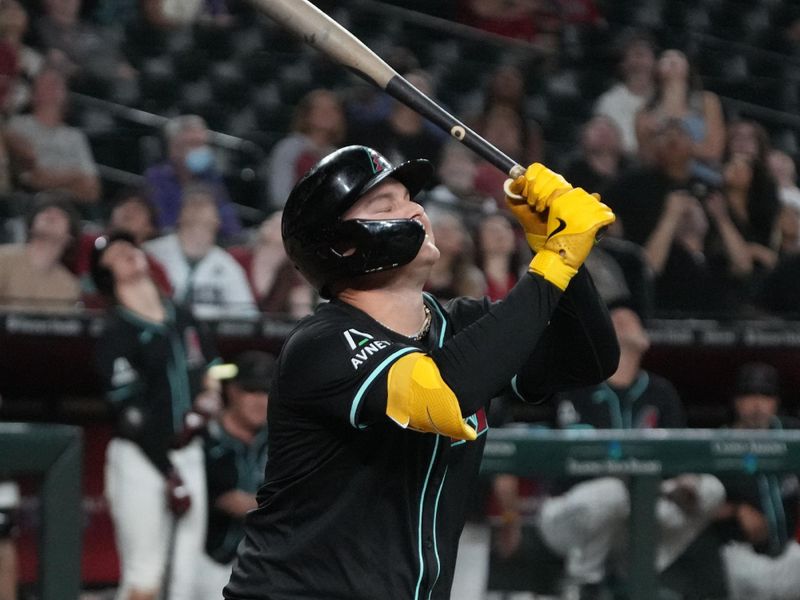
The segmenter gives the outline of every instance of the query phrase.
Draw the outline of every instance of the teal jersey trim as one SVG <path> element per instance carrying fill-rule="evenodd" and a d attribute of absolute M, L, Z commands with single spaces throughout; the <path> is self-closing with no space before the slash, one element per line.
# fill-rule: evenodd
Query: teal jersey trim
<path fill-rule="evenodd" d="M 438 510 L 439 502 L 446 478 L 448 470 L 446 468 L 436 496 L 433 520 L 434 542 L 434 551 L 436 559 L 437 569 L 436 575 L 433 582 L 430 586 L 428 596 L 428 600 L 430 600 L 433 589 L 438 581 L 441 571 L 441 563 L 438 551 L 438 537 L 436 534 L 438 518 Z"/>
<path fill-rule="evenodd" d="M 364 395 L 371 384 L 380 374 L 384 370 L 401 356 L 411 352 L 419 352 L 419 349 L 410 347 L 403 348 L 395 352 L 388 357 L 374 369 L 360 387 L 353 399 L 351 406 L 349 418 L 351 425 L 355 428 L 363 429 L 365 427 L 356 423 L 356 417 Z"/>
<path fill-rule="evenodd" d="M 526 401 L 525 397 L 519 392 L 518 385 L 518 375 L 514 375 L 511 380 L 510 384 L 512 390 L 517 397 L 522 401 Z"/>
<path fill-rule="evenodd" d="M 443 346 L 445 334 L 447 327 L 447 321 L 439 306 L 438 302 L 429 294 L 427 292 L 423 292 L 423 297 L 429 301 L 428 303 L 433 307 L 435 311 L 438 315 L 441 321 L 441 327 L 439 335 L 438 344 L 439 349 Z"/>
<path fill-rule="evenodd" d="M 425 497 L 428 485 L 435 461 L 440 441 L 440 436 L 436 434 L 436 440 L 420 496 L 418 530 L 418 554 L 420 570 L 414 596 L 414 600 L 419 600 L 419 594 L 424 572 L 425 571 L 422 544 L 423 510 Z M 434 538 L 435 536 L 435 526 L 434 528 Z"/>

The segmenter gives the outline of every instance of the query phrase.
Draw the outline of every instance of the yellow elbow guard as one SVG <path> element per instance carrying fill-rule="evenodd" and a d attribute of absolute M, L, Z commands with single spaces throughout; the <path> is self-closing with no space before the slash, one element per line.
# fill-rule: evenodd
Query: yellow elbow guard
<path fill-rule="evenodd" d="M 401 427 L 444 435 L 461 440 L 474 440 L 477 436 L 476 431 L 465 423 L 455 394 L 443 380 L 437 366 L 431 358 L 421 353 L 413 352 L 398 359 L 390 369 L 388 376 L 388 390 L 386 414 Z"/>

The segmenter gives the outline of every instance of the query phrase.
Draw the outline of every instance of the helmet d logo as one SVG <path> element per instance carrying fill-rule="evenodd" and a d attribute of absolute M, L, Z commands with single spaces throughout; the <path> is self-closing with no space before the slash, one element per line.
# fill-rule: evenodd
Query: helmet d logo
<path fill-rule="evenodd" d="M 380 158 L 376 153 L 372 152 L 368 152 L 372 165 L 372 170 L 374 174 L 384 171 L 384 166 Z"/>

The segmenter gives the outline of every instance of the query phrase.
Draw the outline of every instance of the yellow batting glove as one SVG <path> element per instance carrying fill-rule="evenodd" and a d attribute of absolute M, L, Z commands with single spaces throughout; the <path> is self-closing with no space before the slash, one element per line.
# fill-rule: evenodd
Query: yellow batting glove
<path fill-rule="evenodd" d="M 564 291 L 569 282 L 587 257 L 596 242 L 598 232 L 615 221 L 615 216 L 609 207 L 602 203 L 596 195 L 589 194 L 579 187 L 555 198 L 549 210 L 546 241 L 530 264 L 530 270 L 540 275 Z"/>
<path fill-rule="evenodd" d="M 555 198 L 573 189 L 572 185 L 567 182 L 562 176 L 539 163 L 533 163 L 526 170 L 525 174 L 511 181 L 508 185 L 504 186 L 507 196 L 519 199 L 524 198 L 531 207 L 537 212 L 544 212 L 551 204 Z"/>
<path fill-rule="evenodd" d="M 512 181 L 511 179 L 507 179 L 504 185 L 506 193 L 506 204 L 509 209 L 514 215 L 523 228 L 526 238 L 528 244 L 535 254 L 543 246 L 546 239 L 547 231 L 547 210 L 543 213 L 536 213 L 523 197 L 510 193 L 508 188 Z"/>

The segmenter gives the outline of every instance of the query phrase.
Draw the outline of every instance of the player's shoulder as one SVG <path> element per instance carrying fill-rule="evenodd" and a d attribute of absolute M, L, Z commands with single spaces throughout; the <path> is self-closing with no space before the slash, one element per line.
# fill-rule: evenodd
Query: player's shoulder
<path fill-rule="evenodd" d="M 459 297 L 449 301 L 443 305 L 429 294 L 425 294 L 428 302 L 438 308 L 452 323 L 455 330 L 457 331 L 469 325 L 480 318 L 488 312 L 491 307 L 491 303 L 489 299 L 485 297 L 480 299 L 467 297 Z"/>
<path fill-rule="evenodd" d="M 339 351 L 346 354 L 352 350 L 354 346 L 364 345 L 364 340 L 374 340 L 381 335 L 380 325 L 361 319 L 354 319 L 351 312 L 336 303 L 327 303 L 320 306 L 314 314 L 302 319 L 286 339 L 282 352 L 284 359 L 313 358 L 323 355 L 335 354 Z"/>

